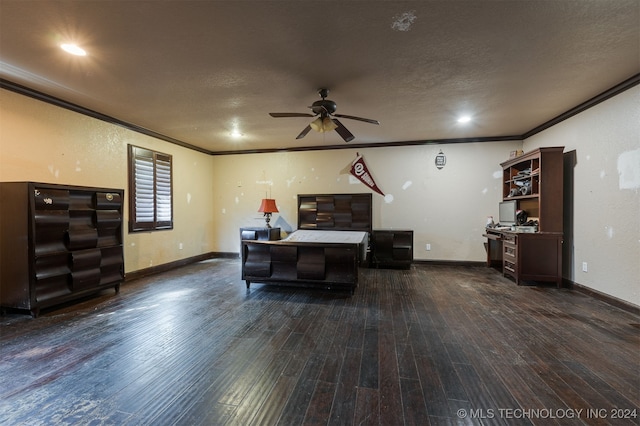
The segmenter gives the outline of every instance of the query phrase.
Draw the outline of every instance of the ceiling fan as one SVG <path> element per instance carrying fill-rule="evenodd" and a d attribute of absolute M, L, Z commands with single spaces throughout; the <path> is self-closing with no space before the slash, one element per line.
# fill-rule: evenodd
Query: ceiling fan
<path fill-rule="evenodd" d="M 273 117 L 277 118 L 290 117 L 318 117 L 304 128 L 300 134 L 295 139 L 301 139 L 312 129 L 321 132 L 326 132 L 334 130 L 347 142 L 353 140 L 354 136 L 336 117 L 361 121 L 373 124 L 380 125 L 379 121 L 371 119 L 363 118 L 349 115 L 335 114 L 337 107 L 335 102 L 326 98 L 329 92 L 327 88 L 320 88 L 318 93 L 322 99 L 315 102 L 309 107 L 313 113 L 268 113 Z"/>

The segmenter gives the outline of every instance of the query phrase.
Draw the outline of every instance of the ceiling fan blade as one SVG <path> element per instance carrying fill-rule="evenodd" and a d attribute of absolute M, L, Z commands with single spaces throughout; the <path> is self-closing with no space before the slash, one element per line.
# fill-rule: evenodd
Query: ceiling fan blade
<path fill-rule="evenodd" d="M 338 126 L 335 130 L 345 141 L 345 142 L 349 142 L 354 139 L 354 135 L 338 120 L 332 117 L 332 121 Z"/>
<path fill-rule="evenodd" d="M 338 114 L 332 114 L 336 117 L 344 118 L 349 119 L 356 120 L 378 125 L 380 124 L 378 120 L 376 120 L 364 118 L 354 116 Z"/>
<path fill-rule="evenodd" d="M 269 115 L 276 118 L 291 117 L 314 117 L 314 115 L 313 114 L 305 113 L 269 113 Z"/>
<path fill-rule="evenodd" d="M 311 126 L 309 125 L 307 125 L 302 131 L 296 138 L 296 139 L 300 139 L 304 137 L 311 130 Z"/>

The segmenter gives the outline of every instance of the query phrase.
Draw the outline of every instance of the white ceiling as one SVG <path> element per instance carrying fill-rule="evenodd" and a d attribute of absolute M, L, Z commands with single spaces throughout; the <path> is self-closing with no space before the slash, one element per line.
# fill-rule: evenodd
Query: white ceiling
<path fill-rule="evenodd" d="M 0 0 L 0 78 L 208 151 L 241 151 L 346 145 L 336 132 L 310 133 L 300 141 L 295 139 L 311 118 L 271 118 L 269 112 L 310 112 L 308 105 L 319 99 L 317 89 L 328 86 L 339 113 L 380 120 L 380 126 L 347 119 L 340 120 L 356 137 L 349 145 L 449 139 L 518 136 L 640 73 L 640 4 L 639 0 L 447 1 L 203 1 L 54 1 Z M 87 57 L 72 57 L 57 46 L 73 40 L 88 51 Z M 465 126 L 456 122 L 459 115 L 470 114 L 474 120 Z M 235 128 L 244 136 L 235 140 L 230 134 Z"/>

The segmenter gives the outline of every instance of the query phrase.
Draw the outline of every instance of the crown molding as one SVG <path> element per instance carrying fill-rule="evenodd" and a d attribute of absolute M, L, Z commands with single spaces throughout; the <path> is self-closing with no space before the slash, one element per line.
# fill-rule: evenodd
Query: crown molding
<path fill-rule="evenodd" d="M 338 145 L 259 149 L 247 150 L 213 151 L 205 149 L 134 124 L 130 123 L 61 99 L 13 82 L 0 77 L 0 88 L 8 90 L 112 124 L 189 149 L 210 155 L 229 155 L 313 151 L 330 150 L 376 148 L 463 143 L 491 142 L 524 140 L 553 126 L 629 89 L 640 84 L 640 72 L 626 80 L 546 122 L 520 135 L 442 139 L 434 139 L 358 144 L 342 144 Z"/>

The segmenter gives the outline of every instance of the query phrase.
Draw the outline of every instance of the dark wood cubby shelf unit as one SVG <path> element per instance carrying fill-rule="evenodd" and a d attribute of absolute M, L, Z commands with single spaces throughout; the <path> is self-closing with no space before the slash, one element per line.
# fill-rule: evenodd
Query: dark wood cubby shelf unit
<path fill-rule="evenodd" d="M 97 188 L 30 182 L 1 182 L 0 187 L 0 259 L 2 266 L 0 273 L 0 305 L 3 310 L 10 309 L 29 311 L 32 316 L 37 316 L 41 309 L 68 302 L 111 287 L 117 291 L 124 278 L 124 263 L 122 230 L 124 193 L 123 189 Z"/>
<path fill-rule="evenodd" d="M 396 268 L 409 269 L 413 261 L 413 230 L 373 230 L 371 241 L 371 266 L 378 268 Z"/>

